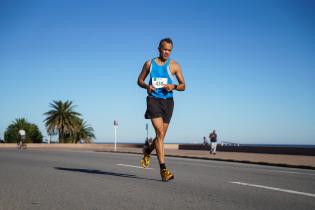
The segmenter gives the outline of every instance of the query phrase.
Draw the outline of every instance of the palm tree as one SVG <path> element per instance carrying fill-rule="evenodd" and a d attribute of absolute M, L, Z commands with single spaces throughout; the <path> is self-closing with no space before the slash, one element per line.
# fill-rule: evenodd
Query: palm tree
<path fill-rule="evenodd" d="M 18 119 L 14 119 L 16 120 L 12 122 L 12 125 L 16 127 L 18 129 L 26 129 L 29 125 L 29 124 L 25 118 L 16 118 Z"/>
<path fill-rule="evenodd" d="M 94 129 L 84 121 L 82 120 L 84 119 L 79 118 L 78 120 L 78 124 L 77 131 L 74 136 L 76 138 L 73 138 L 74 142 L 72 143 L 77 143 L 82 140 L 86 143 L 92 143 L 93 139 L 94 137 L 95 139 L 94 130 Z"/>
<path fill-rule="evenodd" d="M 75 134 L 77 129 L 79 116 L 81 116 L 81 114 L 77 112 L 74 111 L 74 105 L 72 105 L 72 101 L 68 101 L 64 102 L 60 101 L 55 101 L 54 99 L 53 103 L 50 103 L 50 107 L 53 108 L 53 109 L 43 114 L 47 116 L 45 120 L 44 120 L 46 128 L 48 133 L 52 133 L 53 131 L 58 130 L 59 138 L 59 143 L 63 143 L 65 142 L 65 138 L 66 134 L 71 136 Z"/>

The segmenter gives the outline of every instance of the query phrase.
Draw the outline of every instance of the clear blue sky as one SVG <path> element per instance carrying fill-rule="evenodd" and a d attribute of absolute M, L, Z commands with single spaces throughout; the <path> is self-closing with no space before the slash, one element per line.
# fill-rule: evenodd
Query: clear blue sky
<path fill-rule="evenodd" d="M 146 91 L 137 86 L 136 80 L 144 62 L 158 55 L 157 46 L 161 38 L 171 37 L 174 42 L 172 58 L 181 64 L 188 88 L 183 92 L 175 92 L 175 109 L 166 141 L 186 143 L 200 142 L 213 129 L 217 129 L 219 140 L 243 143 L 294 144 L 315 144 L 315 1 L 309 0 L 236 1 L 232 0 L 178 1 L 167 0 L 155 1 L 122 1 L 118 0 L 106 1 L 90 1 L 40 0 L 35 1 L 0 0 L 0 136 L 2 137 L 7 126 L 17 118 L 25 117 L 29 122 L 37 124 L 45 137 L 46 135 L 43 113 L 50 109 L 49 104 L 54 100 L 70 100 L 77 105 L 76 109 L 95 130 L 97 142 L 113 142 L 113 119 L 119 120 L 118 141 L 142 142 L 146 136 L 144 115 Z M 150 125 L 150 135 L 153 136 L 153 130 Z"/>

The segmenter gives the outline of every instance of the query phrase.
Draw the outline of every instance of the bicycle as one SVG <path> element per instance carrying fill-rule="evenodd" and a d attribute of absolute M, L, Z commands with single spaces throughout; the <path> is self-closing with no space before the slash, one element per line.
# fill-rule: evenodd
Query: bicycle
<path fill-rule="evenodd" d="M 17 145 L 17 149 L 22 150 L 26 150 L 27 149 L 27 145 L 23 140 L 21 143 L 20 141 Z"/>

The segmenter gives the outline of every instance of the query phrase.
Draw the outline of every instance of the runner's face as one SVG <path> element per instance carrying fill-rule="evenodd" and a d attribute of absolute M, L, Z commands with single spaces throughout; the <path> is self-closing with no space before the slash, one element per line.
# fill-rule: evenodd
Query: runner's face
<path fill-rule="evenodd" d="M 164 61 L 168 60 L 168 59 L 170 56 L 172 49 L 172 44 L 165 42 L 164 41 L 161 45 L 161 47 L 159 49 L 160 56 L 161 60 L 165 60 Z"/>

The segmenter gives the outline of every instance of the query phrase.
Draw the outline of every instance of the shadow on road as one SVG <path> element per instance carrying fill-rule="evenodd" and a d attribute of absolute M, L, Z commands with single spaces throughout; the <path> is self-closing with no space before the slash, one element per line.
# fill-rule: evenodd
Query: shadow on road
<path fill-rule="evenodd" d="M 146 180 L 161 181 L 161 180 L 138 177 L 134 175 L 119 173 L 109 172 L 97 170 L 89 169 L 70 168 L 59 167 L 54 167 L 55 169 L 60 170 L 66 171 L 77 172 L 93 174 L 105 175 L 114 176 L 129 178 L 132 178 Z"/>

